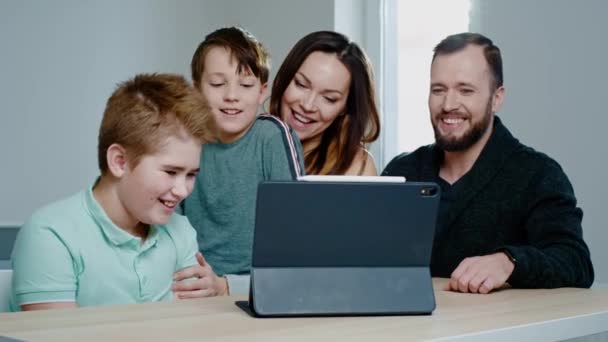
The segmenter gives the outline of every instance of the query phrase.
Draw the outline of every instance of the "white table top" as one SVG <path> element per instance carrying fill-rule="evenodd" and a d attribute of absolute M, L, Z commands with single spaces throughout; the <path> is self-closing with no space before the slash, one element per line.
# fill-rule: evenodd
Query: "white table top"
<path fill-rule="evenodd" d="M 441 290 L 444 279 L 434 279 L 437 308 L 431 316 L 349 317 L 260 319 L 252 318 L 233 304 L 244 297 L 225 297 L 157 303 L 122 305 L 79 309 L 0 314 L 0 335 L 32 341 L 189 341 L 209 340 L 234 341 L 302 340 L 311 341 L 322 340 L 375 341 L 385 340 L 492 341 L 550 341 L 588 335 L 608 330 L 608 289 L 586 289 L 524 290 L 508 289 L 485 295 L 453 293 Z"/>

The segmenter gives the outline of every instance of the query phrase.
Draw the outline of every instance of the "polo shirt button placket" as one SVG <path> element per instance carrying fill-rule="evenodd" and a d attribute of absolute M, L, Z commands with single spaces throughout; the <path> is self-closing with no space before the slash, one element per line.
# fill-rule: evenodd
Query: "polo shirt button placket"
<path fill-rule="evenodd" d="M 139 285 L 138 302 L 143 302 L 145 298 L 145 293 L 146 291 L 144 282 L 145 276 L 142 271 L 140 259 L 140 255 L 138 252 L 135 256 L 133 264 L 134 268 L 135 275 L 137 276 L 138 284 Z"/>
<path fill-rule="evenodd" d="M 138 262 L 137 261 L 138 268 L 138 272 L 137 272 L 140 283 L 140 298 L 143 302 L 144 301 L 149 298 L 150 292 L 150 280 L 146 273 L 145 267 L 142 267 L 142 263 L 141 259 L 142 257 L 143 251 L 138 254 L 136 258 Z"/>
<path fill-rule="evenodd" d="M 140 298 L 143 300 L 147 299 L 149 287 L 149 283 L 148 276 L 147 278 L 144 274 L 141 279 L 141 287 Z"/>

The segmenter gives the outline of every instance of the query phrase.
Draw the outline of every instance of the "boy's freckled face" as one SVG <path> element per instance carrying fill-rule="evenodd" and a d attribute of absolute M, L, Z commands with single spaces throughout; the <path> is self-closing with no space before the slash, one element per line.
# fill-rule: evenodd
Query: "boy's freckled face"
<path fill-rule="evenodd" d="M 213 47 L 206 53 L 203 73 L 201 79 L 201 90 L 211 108 L 219 130 L 220 140 L 224 143 L 231 143 L 242 137 L 252 125 L 257 115 L 258 106 L 262 103 L 266 94 L 267 84 L 262 85 L 259 79 L 248 70 L 244 70 L 240 75 L 237 70 L 238 62 L 231 55 L 230 51 L 222 47 Z"/>
<path fill-rule="evenodd" d="M 134 168 L 129 168 L 121 179 L 118 191 L 123 206 L 133 222 L 141 222 L 147 224 L 163 224 L 167 223 L 178 204 L 192 192 L 196 175 L 199 168 L 201 145 L 199 141 L 190 136 L 170 136 L 160 150 L 155 153 L 143 156 Z"/>

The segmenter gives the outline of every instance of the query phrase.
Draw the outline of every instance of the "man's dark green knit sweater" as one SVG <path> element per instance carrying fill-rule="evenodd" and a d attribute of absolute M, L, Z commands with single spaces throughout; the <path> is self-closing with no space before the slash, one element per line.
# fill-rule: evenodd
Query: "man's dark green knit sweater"
<path fill-rule="evenodd" d="M 576 199 L 570 182 L 558 163 L 546 155 L 522 144 L 512 136 L 499 118 L 495 116 L 492 135 L 471 170 L 454 184 L 450 206 L 440 212 L 431 261 L 432 276 L 448 277 L 465 257 L 487 255 L 505 249 L 516 259 L 515 268 L 508 281 L 511 286 L 529 288 L 550 288 L 570 286 L 589 287 L 593 283 L 594 273 L 588 248 L 583 240 L 581 223 L 582 219 L 582 210 L 576 206 Z M 381 175 L 405 176 L 408 181 L 430 181 L 439 182 L 439 171 L 444 153 L 433 144 L 419 148 L 415 152 L 398 156 L 389 163 Z"/>

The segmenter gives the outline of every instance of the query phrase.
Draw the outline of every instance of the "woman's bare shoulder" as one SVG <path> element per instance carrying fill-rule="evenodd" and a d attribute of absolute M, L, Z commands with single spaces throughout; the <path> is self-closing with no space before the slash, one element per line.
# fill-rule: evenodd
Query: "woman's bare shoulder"
<path fill-rule="evenodd" d="M 372 155 L 368 150 L 363 147 L 361 147 L 355 157 L 349 168 L 345 174 L 348 175 L 371 176 L 376 176 L 378 175 L 374 159 Z"/>

